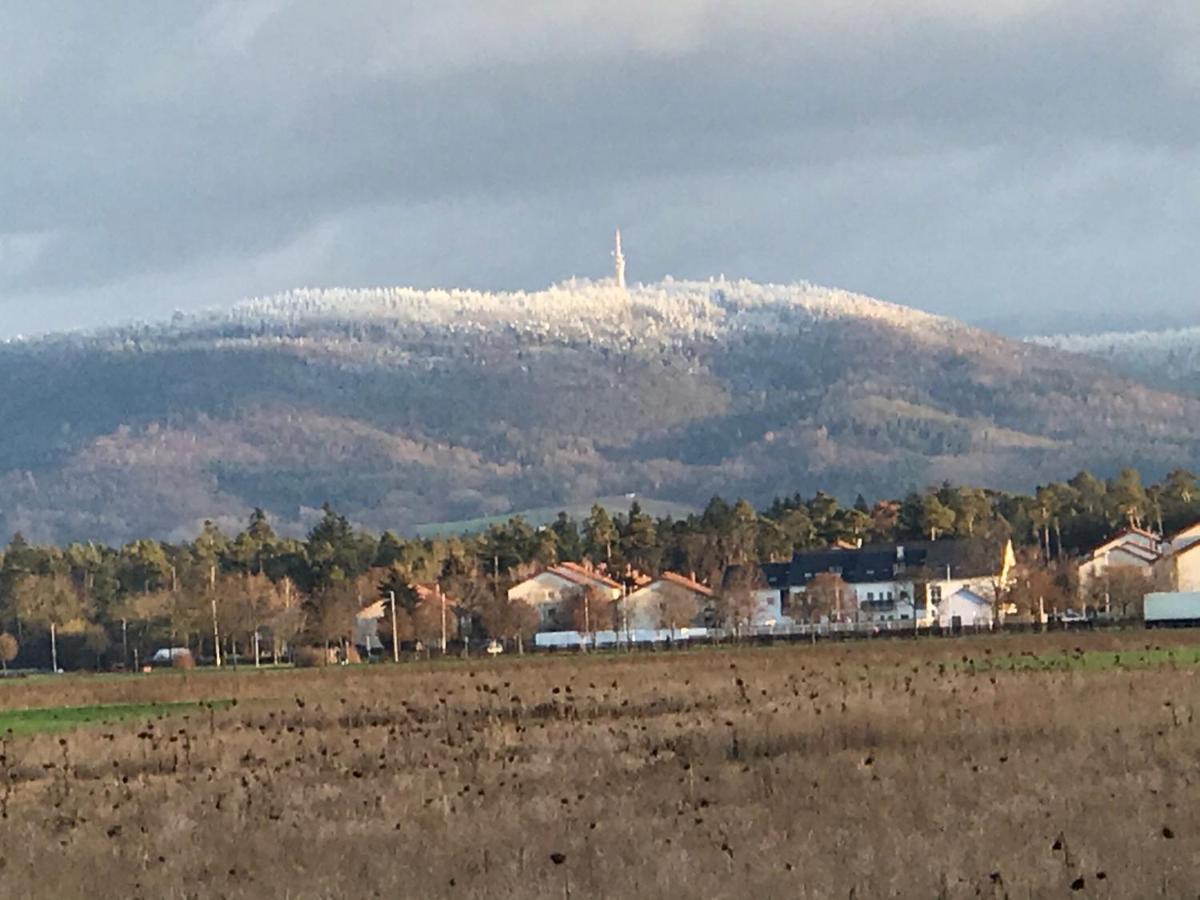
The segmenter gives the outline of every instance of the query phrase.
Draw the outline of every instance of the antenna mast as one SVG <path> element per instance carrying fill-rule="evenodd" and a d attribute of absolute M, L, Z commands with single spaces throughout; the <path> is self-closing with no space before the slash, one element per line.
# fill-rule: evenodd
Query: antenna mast
<path fill-rule="evenodd" d="M 614 259 L 615 267 L 615 278 L 617 287 L 624 290 L 626 286 L 625 274 L 626 262 L 622 250 L 621 237 L 621 233 L 618 227 L 615 234 L 615 248 L 612 254 Z"/>

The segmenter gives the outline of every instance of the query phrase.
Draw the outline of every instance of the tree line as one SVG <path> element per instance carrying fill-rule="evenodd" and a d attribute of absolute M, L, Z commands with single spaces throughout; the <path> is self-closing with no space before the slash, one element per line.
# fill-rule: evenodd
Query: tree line
<path fill-rule="evenodd" d="M 1105 480 L 1086 472 L 1023 494 L 947 484 L 900 498 L 844 504 L 830 494 L 780 497 L 764 509 L 714 496 L 702 512 L 682 518 L 652 518 L 634 501 L 627 512 L 614 515 L 598 504 L 582 522 L 563 513 L 543 527 L 516 516 L 473 535 L 422 539 L 363 531 L 326 504 L 316 525 L 302 539 L 277 534 L 263 510 L 255 510 L 241 532 L 230 536 L 208 522 L 194 540 L 175 543 L 145 538 L 117 548 L 98 544 L 36 545 L 14 534 L 0 560 L 0 662 L 19 657 L 22 664 L 77 667 L 133 665 L 162 646 L 190 647 L 201 656 L 228 663 L 262 655 L 275 659 L 295 647 L 346 645 L 354 640 L 356 615 L 366 602 L 387 601 L 382 638 L 390 643 L 392 609 L 400 642 L 528 638 L 539 626 L 532 609 L 506 599 L 509 586 L 539 569 L 565 561 L 588 562 L 631 584 L 634 573 L 676 571 L 718 587 L 729 565 L 787 559 L 798 550 L 832 545 L 971 537 L 1012 538 L 1027 560 L 1041 564 L 1040 578 L 1066 583 L 1065 563 L 1126 524 L 1168 532 L 1200 519 L 1200 491 L 1195 474 L 1180 469 L 1147 486 L 1132 468 Z"/>

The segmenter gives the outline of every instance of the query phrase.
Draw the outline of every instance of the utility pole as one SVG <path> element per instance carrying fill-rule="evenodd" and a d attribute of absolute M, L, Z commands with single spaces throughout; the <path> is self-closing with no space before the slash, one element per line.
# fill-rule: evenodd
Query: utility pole
<path fill-rule="evenodd" d="M 392 638 L 393 660 L 395 663 L 399 663 L 399 653 L 398 636 L 395 591 L 389 591 L 389 595 L 391 608 L 391 624 Z"/>
<path fill-rule="evenodd" d="M 214 644 L 214 655 L 215 667 L 222 667 L 222 659 L 218 624 L 217 603 L 215 586 L 216 578 L 216 564 L 210 565 L 210 599 Z"/>
<path fill-rule="evenodd" d="M 57 660 L 56 631 L 55 623 L 51 620 L 50 627 L 50 632 L 52 656 L 52 671 L 56 674 L 59 672 Z"/>
<path fill-rule="evenodd" d="M 447 651 L 447 631 L 446 608 L 446 599 L 440 588 L 440 584 L 435 583 L 435 593 L 440 597 L 441 611 L 441 652 L 444 657 Z"/>
<path fill-rule="evenodd" d="M 214 646 L 214 655 L 215 667 L 222 667 L 222 661 L 218 623 L 216 598 L 215 593 L 210 596 Z"/>
<path fill-rule="evenodd" d="M 122 661 L 125 666 L 129 666 L 129 653 L 127 637 L 127 619 L 123 617 L 121 621 L 122 631 L 122 635 L 123 657 Z"/>
<path fill-rule="evenodd" d="M 588 635 L 591 633 L 590 614 L 590 590 L 585 588 L 584 599 L 584 609 L 585 629 L 584 642 L 585 650 L 588 639 Z"/>

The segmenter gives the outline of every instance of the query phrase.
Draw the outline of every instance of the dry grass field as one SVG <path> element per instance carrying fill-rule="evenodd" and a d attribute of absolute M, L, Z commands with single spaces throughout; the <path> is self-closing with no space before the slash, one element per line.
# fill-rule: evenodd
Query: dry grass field
<path fill-rule="evenodd" d="M 94 710 L 69 728 L 37 730 L 28 711 L 3 742 L 0 770 L 0 895 L 7 897 L 704 897 L 1178 897 L 1200 892 L 1200 734 L 1199 633 L 1039 635 L 582 657 L 567 656 L 270 672 L 203 672 L 14 680 L 0 684 L 0 710 L 124 703 L 108 721 Z"/>

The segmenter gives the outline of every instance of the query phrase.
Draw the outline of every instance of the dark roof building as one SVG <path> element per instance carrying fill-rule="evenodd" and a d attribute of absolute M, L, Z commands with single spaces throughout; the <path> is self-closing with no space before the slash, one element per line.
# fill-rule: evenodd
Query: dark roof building
<path fill-rule="evenodd" d="M 791 562 L 760 564 L 762 588 L 803 590 L 817 575 L 833 574 L 850 584 L 894 581 L 970 579 L 996 576 L 1007 571 L 1012 551 L 1011 542 L 979 539 L 924 541 L 868 545 L 858 548 L 828 548 L 794 553 Z M 744 567 L 731 567 L 724 578 L 727 586 L 734 577 L 744 577 Z"/>

